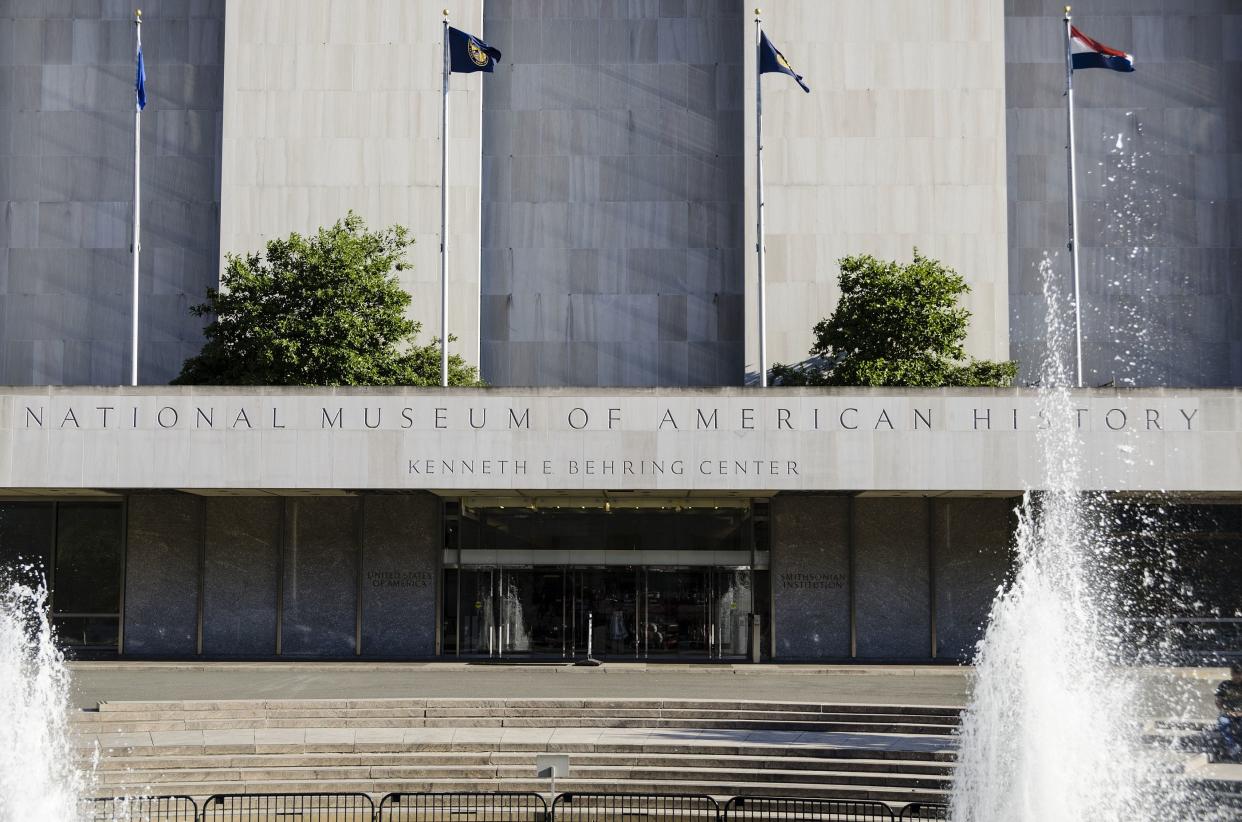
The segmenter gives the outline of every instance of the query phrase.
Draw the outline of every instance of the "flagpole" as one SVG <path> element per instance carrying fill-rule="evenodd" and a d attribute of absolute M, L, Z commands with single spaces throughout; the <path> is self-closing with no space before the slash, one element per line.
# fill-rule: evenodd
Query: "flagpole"
<path fill-rule="evenodd" d="M 449 34 L 449 10 L 444 8 L 443 15 L 442 115 L 441 142 L 442 151 L 441 174 L 441 223 L 440 234 L 441 270 L 441 387 L 448 387 L 449 361 L 447 348 L 448 340 L 448 287 L 447 236 L 446 232 L 448 209 L 447 186 L 448 138 L 448 96 L 450 73 Z"/>
<path fill-rule="evenodd" d="M 1067 129 L 1068 207 L 1069 235 L 1068 248 L 1070 255 L 1074 293 L 1076 373 L 1077 388 L 1083 387 L 1083 370 L 1080 277 L 1079 273 L 1077 201 L 1075 155 L 1075 135 L 1073 111 L 1073 75 L 1071 6 L 1067 5 L 1065 9 L 1066 85 Z"/>
<path fill-rule="evenodd" d="M 142 111 L 137 99 L 137 88 L 135 88 L 134 107 L 135 115 L 134 124 L 133 206 L 132 265 L 131 350 L 131 386 L 137 386 L 139 377 L 139 283 L 141 211 L 140 190 L 141 123 Z M 135 24 L 136 40 L 135 61 L 141 50 L 141 41 L 142 13 L 140 9 L 135 11 Z"/>
<path fill-rule="evenodd" d="M 762 77 L 760 72 L 761 26 L 761 9 L 755 8 L 756 52 L 755 74 L 756 80 L 756 172 L 757 250 L 759 354 L 760 385 L 765 388 L 768 384 L 766 334 L 766 302 L 764 196 L 763 175 L 762 96 Z"/>

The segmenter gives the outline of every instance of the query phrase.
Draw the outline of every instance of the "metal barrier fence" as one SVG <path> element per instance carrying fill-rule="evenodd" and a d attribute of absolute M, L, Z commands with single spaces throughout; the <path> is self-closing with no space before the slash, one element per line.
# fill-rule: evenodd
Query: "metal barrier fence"
<path fill-rule="evenodd" d="M 149 796 L 144 797 L 110 798 L 87 800 L 83 803 L 84 819 L 88 822 L 194 822 L 198 819 L 198 807 L 192 798 L 187 796 Z"/>
<path fill-rule="evenodd" d="M 893 813 L 885 803 L 865 800 L 778 797 L 774 796 L 734 796 L 725 804 L 723 818 L 728 822 L 735 820 L 754 820 L 758 822 L 785 822 L 789 820 L 806 820 L 813 822 L 892 822 L 895 818 Z"/>
<path fill-rule="evenodd" d="M 551 819 L 546 801 L 540 794 L 527 792 L 434 792 L 418 793 L 389 793 L 381 799 L 378 810 L 378 822 L 455 822 L 466 819 L 476 822 L 547 822 Z"/>
<path fill-rule="evenodd" d="M 685 820 L 719 820 L 719 805 L 711 796 L 687 794 L 687 795 L 626 793 L 563 793 L 556 796 L 553 803 L 553 818 L 558 822 L 594 822 L 598 820 L 620 820 L 635 817 L 655 817 L 664 822 L 681 822 Z"/>
<path fill-rule="evenodd" d="M 463 819 L 481 822 L 588 822 L 653 817 L 663 822 L 690 820 L 725 822 L 915 822 L 949 819 L 947 803 L 911 802 L 895 814 L 885 803 L 868 800 L 735 795 L 721 807 L 711 796 L 691 794 L 600 793 L 563 793 L 555 796 L 550 809 L 542 795 L 532 792 L 462 792 L 401 792 L 386 794 L 378 805 L 365 793 L 216 794 L 205 799 L 201 811 L 189 796 L 162 796 L 87 800 L 83 803 L 85 822 L 270 822 L 291 818 L 329 822 L 456 822 Z"/>
<path fill-rule="evenodd" d="M 317 793 L 285 794 L 273 793 L 268 794 L 218 794 L 208 797 L 204 802 L 200 819 L 204 822 L 227 820 L 231 822 L 273 822 L 278 819 L 299 818 L 321 822 L 374 822 L 375 804 L 366 793 Z"/>

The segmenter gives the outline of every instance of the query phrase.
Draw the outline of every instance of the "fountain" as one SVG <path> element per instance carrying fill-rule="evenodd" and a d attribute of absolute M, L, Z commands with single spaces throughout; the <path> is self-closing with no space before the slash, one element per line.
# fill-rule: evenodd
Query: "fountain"
<path fill-rule="evenodd" d="M 0 822 L 70 820 L 79 819 L 80 797 L 88 795 L 91 774 L 79 770 L 69 726 L 69 672 L 62 652 L 56 647 L 47 609 L 48 594 L 45 585 L 16 582 L 0 567 Z M 23 577 L 33 576 L 33 569 L 23 568 Z"/>
<path fill-rule="evenodd" d="M 1048 350 L 1040 377 L 1039 410 L 1048 424 L 1038 432 L 1043 474 L 1038 492 L 1028 491 L 1020 505 L 1014 574 L 994 602 L 984 637 L 976 650 L 974 691 L 961 726 L 959 763 L 951 797 L 950 817 L 954 822 L 1119 821 L 1214 819 L 1208 800 L 1198 797 L 1180 775 L 1175 756 L 1144 738 L 1146 715 L 1139 670 L 1126 637 L 1126 617 L 1133 612 L 1120 579 L 1134 543 L 1112 536 L 1116 505 L 1082 490 L 1085 486 L 1071 396 L 1066 323 L 1058 307 L 1065 305 L 1056 287 L 1050 260 L 1041 265 L 1047 310 Z"/>

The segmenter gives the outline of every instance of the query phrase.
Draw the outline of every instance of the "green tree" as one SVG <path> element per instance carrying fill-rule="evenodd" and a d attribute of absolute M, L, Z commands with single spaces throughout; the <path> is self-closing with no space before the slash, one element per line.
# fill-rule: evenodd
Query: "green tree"
<path fill-rule="evenodd" d="M 208 289 L 206 302 L 190 308 L 196 316 L 212 318 L 204 330 L 206 342 L 199 354 L 186 360 L 174 384 L 231 385 L 440 385 L 439 341 L 420 346 L 413 341 L 422 327 L 404 315 L 412 297 L 400 287 L 394 272 L 405 269 L 404 254 L 413 241 L 402 226 L 370 232 L 361 217 L 351 212 L 342 220 L 308 238 L 293 232 L 288 238 L 270 240 L 263 254 L 229 255 L 219 289 Z M 480 385 L 476 369 L 457 356 L 450 357 L 450 384 Z"/>
<path fill-rule="evenodd" d="M 940 262 L 920 255 L 916 248 L 911 264 L 879 260 L 870 255 L 849 256 L 840 260 L 840 300 L 832 315 L 814 326 L 815 341 L 809 362 L 797 365 L 776 364 L 772 367 L 773 383 L 786 385 L 883 386 L 1011 386 L 1018 364 L 968 358 L 964 346 L 971 312 L 957 303 L 970 289 L 962 277 Z"/>

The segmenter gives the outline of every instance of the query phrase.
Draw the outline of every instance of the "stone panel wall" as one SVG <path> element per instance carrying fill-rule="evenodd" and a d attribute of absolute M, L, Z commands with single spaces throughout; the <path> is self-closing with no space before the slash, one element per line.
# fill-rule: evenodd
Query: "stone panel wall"
<path fill-rule="evenodd" d="M 742 2 L 516 3 L 505 0 L 485 4 L 486 35 L 507 57 L 483 86 L 482 366 L 484 378 L 494 385 L 605 385 L 664 386 L 740 384 L 742 377 L 742 105 Z"/>
<path fill-rule="evenodd" d="M 1004 5 L 1000 2 L 929 2 L 925 0 L 784 0 L 764 7 L 763 29 L 813 89 L 808 95 L 789 77 L 771 73 L 763 76 L 768 344 L 769 361 L 798 362 L 807 357 L 815 322 L 830 315 L 838 299 L 838 258 L 863 253 L 909 261 L 914 248 L 955 268 L 973 288 L 964 303 L 973 313 L 967 347 L 976 356 L 1006 358 L 1009 352 L 1006 229 Z M 754 4 L 736 4 L 748 13 L 735 35 L 745 42 L 745 264 L 748 379 L 757 377 L 757 340 L 754 87 Z"/>
<path fill-rule="evenodd" d="M 438 498 L 425 494 L 412 495 L 379 495 L 364 497 L 363 610 L 362 652 L 368 656 L 399 657 L 424 657 L 434 655 L 436 625 L 438 620 L 436 592 L 439 584 L 439 556 L 442 543 L 441 503 Z"/>
<path fill-rule="evenodd" d="M 938 658 L 968 660 L 981 636 L 992 601 L 1010 566 L 1015 521 L 1012 512 L 1017 500 L 1013 498 L 991 499 L 950 499 L 933 501 L 933 524 L 937 652 Z"/>
<path fill-rule="evenodd" d="M 775 625 L 775 657 L 780 660 L 847 658 L 850 654 L 849 563 L 850 515 L 852 503 L 848 497 L 820 495 L 777 495 L 771 503 L 772 525 L 771 593 Z"/>
<path fill-rule="evenodd" d="M 128 384 L 130 371 L 132 177 L 135 69 L 133 3 L 47 1 L 0 4 L 0 384 Z M 140 382 L 162 384 L 177 374 L 184 359 L 202 346 L 201 322 L 186 310 L 218 282 L 220 127 L 223 94 L 224 0 L 160 0 L 144 5 L 143 39 L 148 101 L 142 124 L 142 251 L 140 271 Z"/>
<path fill-rule="evenodd" d="M 199 567 L 203 528 L 203 498 L 179 494 L 153 495 L 138 494 L 129 497 L 127 513 L 127 539 L 124 614 L 125 625 L 124 652 L 131 655 L 188 656 L 196 653 L 197 643 Z"/>
<path fill-rule="evenodd" d="M 409 267 L 397 273 L 402 287 L 414 296 L 407 315 L 422 324 L 421 343 L 440 336 L 440 177 L 441 167 L 442 9 L 448 8 L 453 26 L 493 40 L 505 55 L 500 72 L 511 66 L 508 44 L 483 30 L 482 0 L 447 0 L 438 3 L 402 0 L 238 0 L 227 5 L 226 95 L 223 115 L 221 252 L 243 253 L 260 249 L 267 240 L 332 224 L 353 209 L 376 228 L 400 223 L 416 242 L 407 255 Z M 494 76 L 475 73 L 451 75 L 449 139 L 449 267 L 450 333 L 458 338 L 449 348 L 478 363 L 481 92 Z"/>
<path fill-rule="evenodd" d="M 285 501 L 283 614 L 282 633 L 282 654 L 290 656 L 344 657 L 355 655 L 357 622 L 359 521 L 361 502 L 357 497 L 326 497 L 307 499 L 289 499 Z"/>
<path fill-rule="evenodd" d="M 209 497 L 205 502 L 205 557 L 204 574 L 203 653 L 208 656 L 272 656 L 275 652 L 280 560 L 280 543 L 283 503 L 278 497 Z"/>
<path fill-rule="evenodd" d="M 1075 8 L 1074 24 L 1092 38 L 1135 55 L 1136 71 L 1124 74 L 1099 69 L 1075 73 L 1080 262 L 1085 385 L 1237 386 L 1242 383 L 1242 186 L 1239 137 L 1242 133 L 1242 6 L 1228 0 L 1095 0 Z M 1021 362 L 1021 380 L 1035 380 L 1046 343 L 1045 304 L 1038 264 L 1047 255 L 1053 259 L 1066 317 L 1072 329 L 1072 283 L 1067 253 L 1067 199 L 1064 40 L 1061 5 L 1037 0 L 1005 0 L 1005 35 L 1008 132 L 1009 279 L 1012 356 Z"/>
<path fill-rule="evenodd" d="M 864 659 L 930 659 L 930 603 L 928 537 L 929 502 L 921 498 L 863 498 L 855 501 L 855 563 L 857 656 Z"/>

